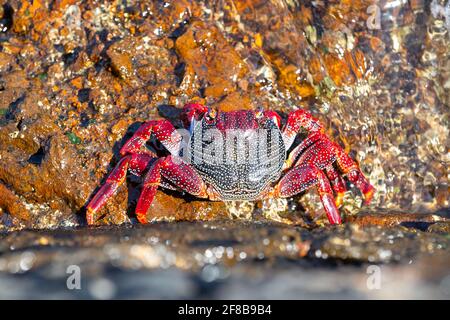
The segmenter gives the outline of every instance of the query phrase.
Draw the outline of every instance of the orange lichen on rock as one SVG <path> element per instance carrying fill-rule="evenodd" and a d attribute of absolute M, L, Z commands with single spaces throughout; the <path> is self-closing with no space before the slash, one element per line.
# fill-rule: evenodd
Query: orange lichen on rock
<path fill-rule="evenodd" d="M 373 36 L 371 37 L 370 38 L 370 46 L 373 51 L 376 52 L 381 51 L 379 50 L 384 50 L 385 45 L 381 39 L 377 37 Z"/>

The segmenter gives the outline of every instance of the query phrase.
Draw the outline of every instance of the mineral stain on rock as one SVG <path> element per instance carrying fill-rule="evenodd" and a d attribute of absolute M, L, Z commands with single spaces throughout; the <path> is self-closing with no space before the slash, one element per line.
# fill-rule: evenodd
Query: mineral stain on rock
<path fill-rule="evenodd" d="M 359 297 L 390 297 L 410 283 L 402 297 L 449 297 L 449 189 L 448 180 L 449 152 L 449 21 L 446 1 L 389 2 L 381 9 L 380 25 L 373 29 L 368 22 L 370 1 L 307 2 L 303 1 L 82 1 L 5 0 L 0 2 L 0 283 L 15 284 L 17 291 L 0 290 L 0 297 L 37 297 L 36 289 L 44 283 L 49 286 L 48 297 L 89 298 L 125 297 L 133 284 L 146 279 L 135 297 L 175 298 L 210 297 Z M 86 228 L 83 208 L 119 159 L 118 150 L 143 121 L 164 117 L 179 125 L 178 109 L 190 100 L 212 105 L 226 111 L 261 107 L 286 113 L 298 106 L 309 110 L 325 124 L 328 132 L 358 163 L 377 190 L 372 207 L 361 212 L 361 198 L 354 189 L 343 197 L 344 226 L 328 227 L 318 195 L 313 191 L 286 201 L 230 204 L 197 200 L 180 193 L 159 191 L 153 204 L 154 224 L 138 227 L 132 214 L 141 181 L 137 178 L 122 186 L 103 211 L 99 228 Z M 75 263 L 86 269 L 85 290 L 68 292 L 65 288 L 66 267 Z M 366 267 L 370 264 L 380 265 L 387 278 L 380 292 L 366 289 Z"/>

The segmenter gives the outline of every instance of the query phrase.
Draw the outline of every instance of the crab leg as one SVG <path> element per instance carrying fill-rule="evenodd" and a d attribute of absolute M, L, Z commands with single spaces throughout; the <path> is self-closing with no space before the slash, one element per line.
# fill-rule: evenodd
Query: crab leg
<path fill-rule="evenodd" d="M 120 154 L 123 156 L 127 154 L 139 153 L 143 153 L 142 147 L 150 138 L 153 133 L 158 141 L 160 141 L 167 150 L 172 154 L 176 154 L 179 149 L 182 137 L 176 130 L 174 126 L 167 120 L 155 120 L 153 121 L 149 121 L 143 124 L 125 144 L 120 150 Z M 148 150 L 147 153 L 151 153 Z"/>
<path fill-rule="evenodd" d="M 342 149 L 339 145 L 335 144 L 334 143 L 338 166 L 344 174 L 346 174 L 349 181 L 353 183 L 360 189 L 364 196 L 366 204 L 369 204 L 374 194 L 375 189 L 368 181 L 357 165 Z"/>
<path fill-rule="evenodd" d="M 298 109 L 290 113 L 287 120 L 286 124 L 283 130 L 283 139 L 285 143 L 286 149 L 289 149 L 294 141 L 296 136 L 299 132 L 302 127 L 309 133 L 319 132 L 323 133 L 323 127 L 319 120 L 313 117 L 309 112 L 302 109 Z"/>
<path fill-rule="evenodd" d="M 345 182 L 343 178 L 332 165 L 329 165 L 326 169 L 326 174 L 331 183 L 333 189 L 336 194 L 335 201 L 336 206 L 339 207 L 342 205 L 344 194 L 346 190 L 346 186 Z"/>
<path fill-rule="evenodd" d="M 301 192 L 306 190 L 314 185 L 316 185 L 318 192 L 327 215 L 328 219 L 331 224 L 341 224 L 341 219 L 337 207 L 336 207 L 331 186 L 325 174 L 321 170 L 314 166 L 309 164 L 301 164 L 287 172 L 285 176 L 283 177 L 275 188 L 275 196 L 284 197 L 290 197 Z"/>
<path fill-rule="evenodd" d="M 147 223 L 147 212 L 153 200 L 157 190 L 161 183 L 161 179 L 163 178 L 169 181 L 180 189 L 198 197 L 207 198 L 206 185 L 198 174 L 194 170 L 193 168 L 183 162 L 177 163 L 173 162 L 171 156 L 158 159 L 151 167 L 144 180 L 141 194 L 136 207 L 136 216 L 140 223 Z"/>
<path fill-rule="evenodd" d="M 109 198 L 115 193 L 118 188 L 125 180 L 128 168 L 134 175 L 141 175 L 153 157 L 147 154 L 131 154 L 122 158 L 108 177 L 105 182 L 88 204 L 86 216 L 88 224 L 90 225 L 94 223 L 94 216 L 104 205 Z"/>

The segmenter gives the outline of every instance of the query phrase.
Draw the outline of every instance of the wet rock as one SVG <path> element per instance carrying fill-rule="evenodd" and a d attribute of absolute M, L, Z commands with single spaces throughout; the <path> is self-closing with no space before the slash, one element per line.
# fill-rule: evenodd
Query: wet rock
<path fill-rule="evenodd" d="M 226 40 L 216 26 L 204 22 L 196 21 L 191 23 L 185 33 L 176 40 L 176 48 L 182 60 L 192 68 L 203 84 L 203 88 L 206 96 L 217 99 L 236 90 L 237 83 L 245 74 L 247 70 L 245 63 L 234 49 Z"/>
<path fill-rule="evenodd" d="M 145 120 L 161 118 L 160 106 L 174 105 L 177 111 L 186 102 L 195 101 L 215 106 L 226 111 L 261 107 L 287 113 L 298 107 L 307 109 L 324 122 L 328 134 L 354 158 L 377 189 L 370 214 L 357 215 L 362 205 L 361 197 L 351 184 L 341 210 L 348 223 L 364 228 L 399 228 L 445 234 L 447 222 L 436 217 L 435 211 L 449 208 L 448 177 L 448 89 L 448 38 L 444 15 L 431 12 L 430 3 L 419 2 L 412 4 L 395 3 L 382 17 L 380 29 L 370 29 L 367 24 L 367 1 L 310 4 L 306 3 L 258 1 L 245 2 L 227 1 L 217 3 L 190 1 L 138 2 L 126 5 L 122 2 L 24 1 L 11 0 L 4 3 L 0 24 L 5 26 L 0 54 L 0 186 L 4 191 L 1 200 L 3 231 L 24 228 L 24 220 L 33 228 L 53 228 L 57 226 L 84 225 L 84 206 L 120 159 L 118 150 Z M 207 220 L 242 216 L 246 219 L 268 219 L 309 228 L 327 225 L 317 192 L 313 190 L 290 200 L 286 206 L 256 204 L 251 208 L 198 200 L 177 192 L 159 192 L 149 216 L 152 220 Z M 120 224 L 135 223 L 133 211 L 139 193 L 141 180 L 129 177 L 128 185 L 123 185 L 99 215 L 98 224 Z M 343 249 L 333 252 L 345 259 L 355 259 L 353 254 Z M 176 126 L 180 126 L 179 113 L 175 112 L 168 117 Z M 359 233 L 347 230 L 345 236 L 354 237 Z M 381 260 L 374 249 L 372 255 Z"/>
<path fill-rule="evenodd" d="M 1 105 L 1 109 L 8 109 L 9 113 L 14 113 L 17 106 L 22 100 L 24 94 L 28 87 L 29 83 L 26 76 L 25 72 L 21 70 L 17 70 L 6 74 L 2 76 L 1 83 L 3 90 L 0 91 Z"/>
<path fill-rule="evenodd" d="M 51 136 L 42 136 L 36 128 L 42 130 L 46 126 L 39 126 L 39 122 L 29 126 L 24 133 L 17 133 L 18 137 L 14 137 L 14 131 L 8 134 L 7 142 L 14 141 L 7 146 L 12 150 L 16 146 L 15 151 L 1 154 L 2 160 L 0 167 L 0 180 L 13 188 L 17 194 L 27 196 L 27 206 L 34 207 L 32 219 L 36 226 L 47 225 L 39 222 L 46 216 L 54 214 L 54 218 L 50 218 L 51 223 L 46 226 L 54 226 L 68 223 L 74 220 L 73 212 L 77 211 L 83 206 L 92 186 L 86 172 L 78 172 L 80 165 L 75 151 L 67 137 L 53 132 Z M 34 140 L 30 143 L 28 133 L 36 140 L 39 136 L 43 139 L 41 145 Z"/>
<path fill-rule="evenodd" d="M 376 29 L 368 25 L 370 1 L 312 3 L 289 1 L 139 1 L 135 2 L 10 0 L 1 2 L 0 101 L 0 282 L 9 290 L 0 290 L 0 298 L 259 298 L 449 298 L 448 147 L 448 47 L 448 23 L 435 2 L 389 2 Z M 100 227 L 85 228 L 84 207 L 120 159 L 119 150 L 144 121 L 166 117 L 179 128 L 179 107 L 190 101 L 208 104 L 226 111 L 261 107 L 287 113 L 298 107 L 308 109 L 326 125 L 327 133 L 350 153 L 377 189 L 371 209 L 361 212 L 362 198 L 351 184 L 340 209 L 346 223 L 342 226 L 329 227 L 317 191 L 311 190 L 292 199 L 252 203 L 230 203 L 203 201 L 176 191 L 159 191 L 147 215 L 152 225 L 136 225 L 134 211 L 142 179 L 131 175 L 96 217 Z M 78 265 L 83 271 L 82 290 L 66 290 L 67 266 Z M 367 289 L 368 267 L 379 267 L 385 280 L 379 290 Z M 160 112 L 171 104 L 171 112 Z"/>

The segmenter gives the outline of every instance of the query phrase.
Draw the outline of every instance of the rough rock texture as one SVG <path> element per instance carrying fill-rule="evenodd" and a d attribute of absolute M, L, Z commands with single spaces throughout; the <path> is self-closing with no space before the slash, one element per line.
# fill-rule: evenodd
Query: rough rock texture
<path fill-rule="evenodd" d="M 449 206 L 448 165 L 448 51 L 449 41 L 444 2 L 403 4 L 401 9 L 383 9 L 378 26 L 371 21 L 367 9 L 371 1 L 334 2 L 327 5 L 276 1 L 169 1 L 93 2 L 32 0 L 28 1 L 2 1 L 0 52 L 0 183 L 2 190 L 0 203 L 3 229 L 31 227 L 52 227 L 83 224 L 83 207 L 117 161 L 119 148 L 143 121 L 164 116 L 180 126 L 177 110 L 187 101 L 199 101 L 217 106 L 223 110 L 263 107 L 288 112 L 297 106 L 307 108 L 326 124 L 329 134 L 350 151 L 377 189 L 373 207 L 420 211 L 435 211 Z M 124 186 L 104 211 L 103 223 L 126 223 L 132 215 L 139 180 Z M 287 211 L 292 216 L 306 211 L 307 220 L 321 220 L 322 210 L 316 194 L 312 191 L 302 197 L 297 197 Z M 205 217 L 196 211 L 210 210 L 229 215 L 196 201 L 191 214 L 155 211 L 157 216 L 166 215 L 167 220 Z M 348 192 L 342 211 L 350 215 L 357 212 L 361 202 L 357 192 Z M 176 203 L 182 200 L 166 195 L 157 198 Z M 259 203 L 258 208 L 274 207 Z"/>

